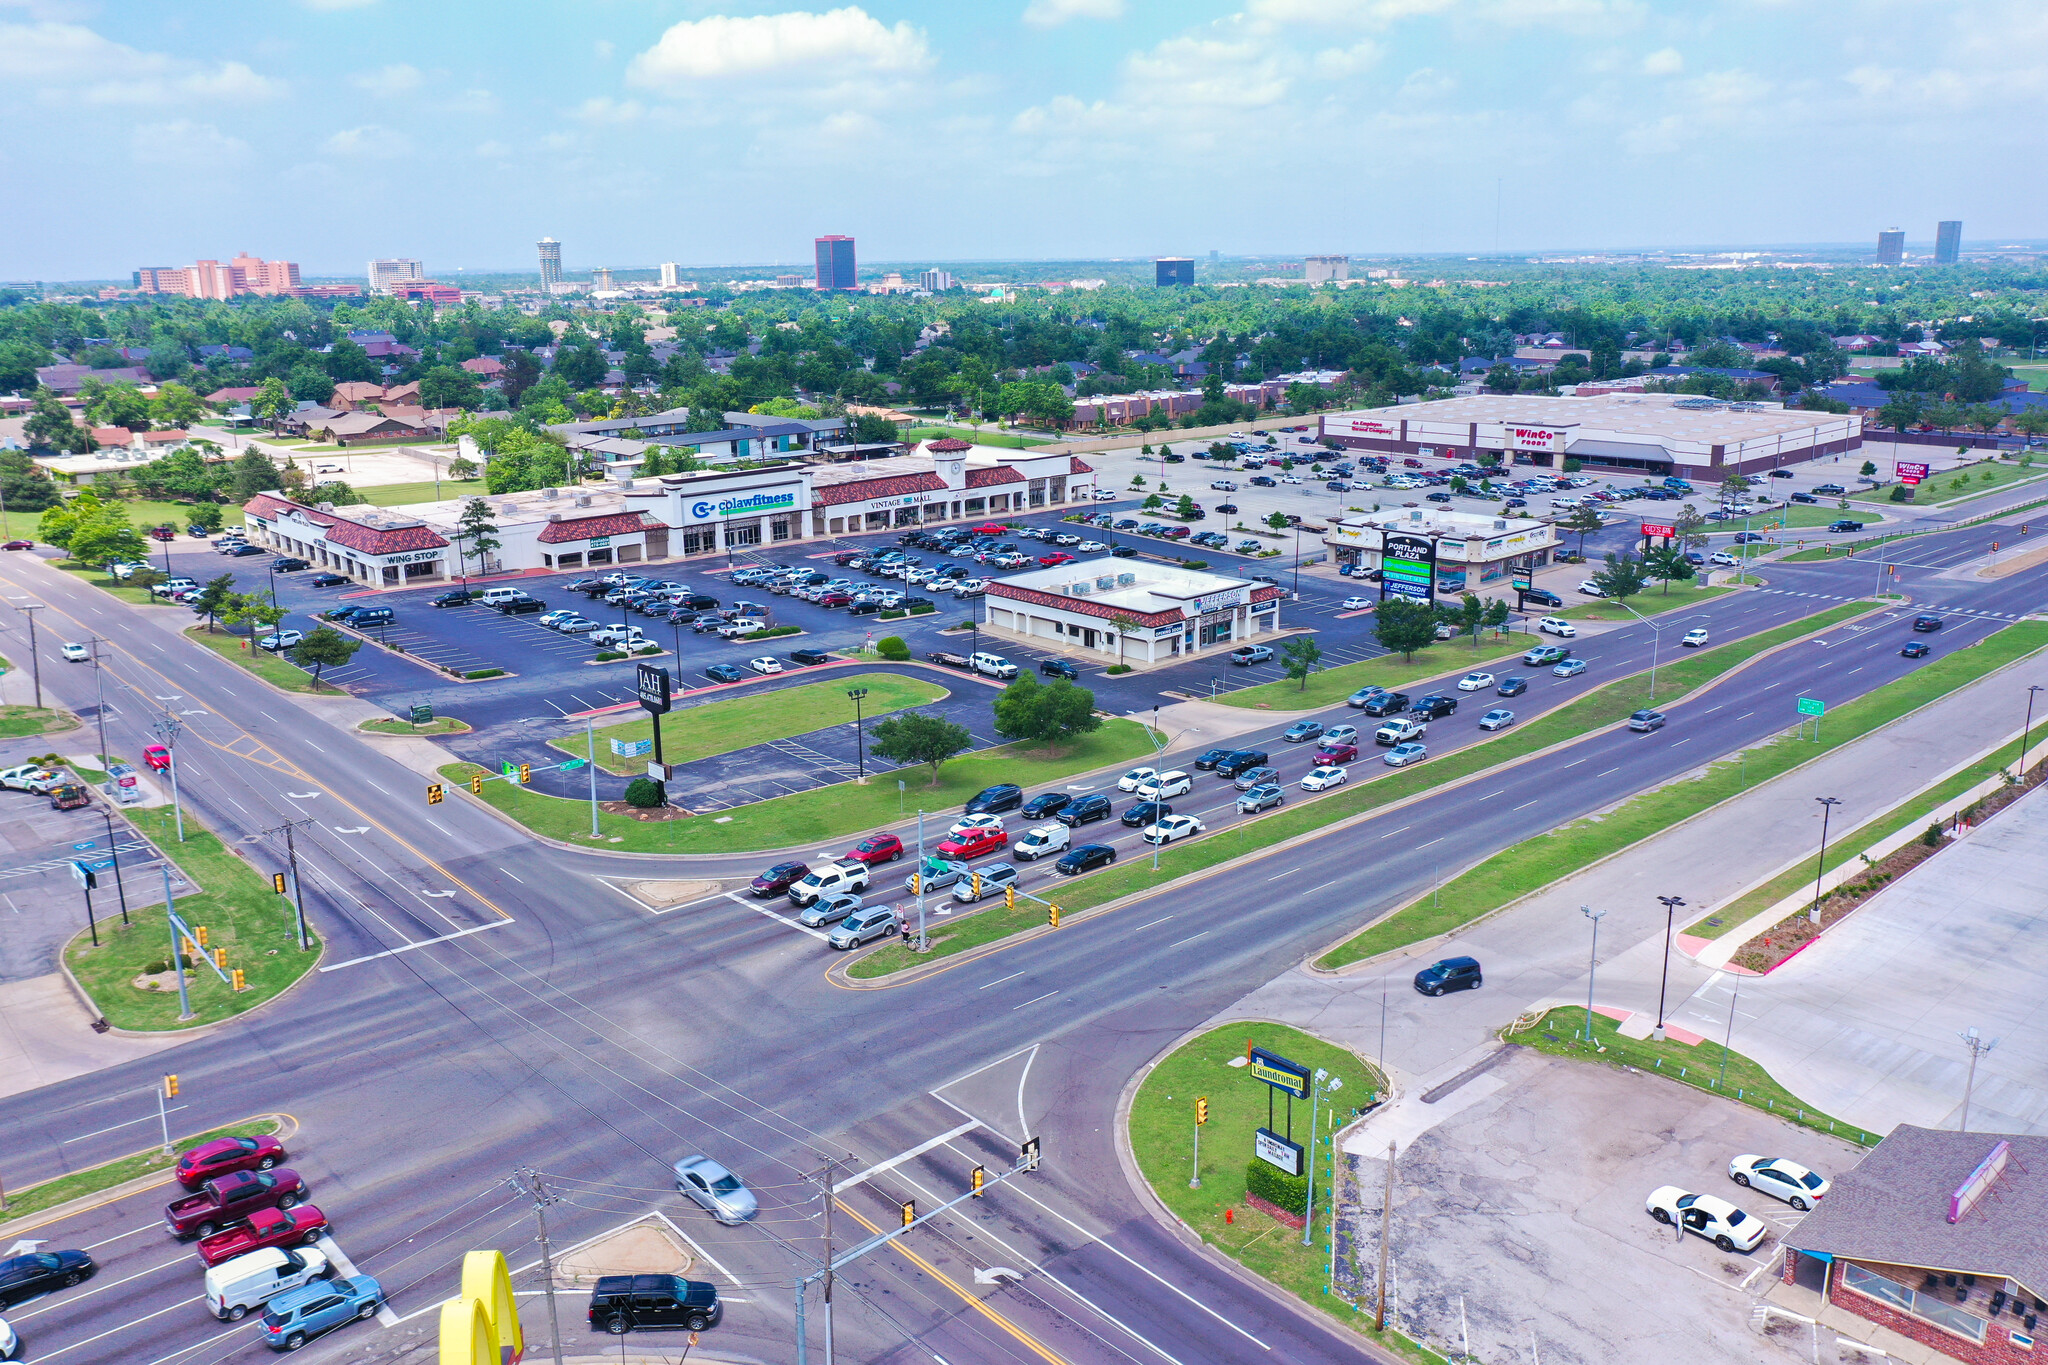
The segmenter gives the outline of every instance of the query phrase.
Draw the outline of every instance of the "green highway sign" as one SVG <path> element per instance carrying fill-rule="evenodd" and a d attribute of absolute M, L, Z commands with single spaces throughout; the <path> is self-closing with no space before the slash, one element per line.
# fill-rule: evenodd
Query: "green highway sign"
<path fill-rule="evenodd" d="M 586 760 L 582 759 L 567 759 L 558 765 L 562 771 L 572 771 L 585 766 Z"/>
<path fill-rule="evenodd" d="M 1798 713 L 1804 716 L 1818 717 L 1823 715 L 1825 710 L 1824 703 L 1818 699 L 1806 697 L 1802 697 L 1797 700 L 1797 707 Z"/>

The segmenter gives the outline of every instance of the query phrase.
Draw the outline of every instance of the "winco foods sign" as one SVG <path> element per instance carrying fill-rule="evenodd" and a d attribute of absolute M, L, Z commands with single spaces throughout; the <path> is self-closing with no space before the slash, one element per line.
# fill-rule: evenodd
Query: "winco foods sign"
<path fill-rule="evenodd" d="M 1543 427 L 1511 426 L 1504 429 L 1514 448 L 1521 449 L 1551 451 L 1560 450 L 1565 432 Z"/>

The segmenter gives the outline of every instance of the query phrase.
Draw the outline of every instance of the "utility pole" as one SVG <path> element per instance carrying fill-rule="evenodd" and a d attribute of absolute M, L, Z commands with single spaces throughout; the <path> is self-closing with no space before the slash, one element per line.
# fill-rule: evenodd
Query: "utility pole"
<path fill-rule="evenodd" d="M 1375 1331 L 1384 1332 L 1386 1325 L 1389 1246 L 1396 1151 L 1395 1142 L 1389 1139 L 1383 1203 L 1375 1318 Z"/>
<path fill-rule="evenodd" d="M 185 842 L 185 836 L 179 792 L 177 766 L 175 755 L 175 741 L 183 722 L 176 717 L 168 715 L 154 723 L 153 728 L 165 745 L 169 757 L 167 767 L 171 784 L 178 842 Z"/>
<path fill-rule="evenodd" d="M 1823 831 L 1819 855 L 1817 859 L 1814 898 L 1809 914 L 1810 924 L 1819 925 L 1821 918 L 1821 882 L 1824 870 L 1829 824 L 1832 808 L 1842 803 L 1837 797 L 1816 797 L 1817 801 L 1823 806 Z"/>
<path fill-rule="evenodd" d="M 1675 909 L 1686 905 L 1686 901 L 1681 898 L 1661 895 L 1658 900 L 1667 909 L 1667 933 L 1660 977 L 1660 997 L 1657 1023 L 1653 1032 L 1655 1039 L 1660 1042 L 1665 1040 L 1665 1028 L 1664 1024 L 1671 942 L 1673 935 Z"/>
<path fill-rule="evenodd" d="M 296 858 L 294 832 L 297 823 L 313 823 L 309 820 L 292 822 L 264 831 L 266 835 L 282 832 L 286 837 L 289 866 L 295 904 L 296 928 L 300 951 L 309 950 L 309 939 L 306 926 L 302 885 Z"/>
<path fill-rule="evenodd" d="M 27 616 L 29 633 L 31 662 L 34 685 L 35 706 L 39 709 L 43 706 L 40 688 L 40 662 L 37 650 L 34 612 L 45 609 L 44 604 L 31 604 L 16 608 Z"/>
<path fill-rule="evenodd" d="M 2038 685 L 2029 685 L 2028 692 L 2026 720 L 2023 732 L 2023 741 L 2016 773 L 2023 787 L 2026 776 L 2026 762 L 2031 734 L 2031 715 L 2034 705 L 2035 695 L 2045 689 Z"/>
<path fill-rule="evenodd" d="M 529 1168 L 517 1173 L 508 1183 L 516 1190 L 531 1197 L 534 1204 L 550 1327 L 552 1354 L 555 1365 L 563 1365 L 561 1337 L 551 1255 L 551 1248 L 545 1213 L 546 1208 L 560 1199 L 545 1190 L 540 1173 Z M 528 1187 L 521 1187 L 522 1175 Z"/>
<path fill-rule="evenodd" d="M 127 903 L 125 897 L 125 885 L 121 875 L 118 858 L 118 845 L 117 836 L 112 823 L 110 811 L 103 805 L 100 810 L 107 829 L 109 857 L 114 872 L 124 928 L 130 926 L 130 921 Z"/>
<path fill-rule="evenodd" d="M 104 720 L 105 710 L 102 669 L 97 646 L 102 642 L 97 636 L 90 640 L 92 662 L 94 667 L 96 701 L 95 705 L 99 744 L 99 755 L 102 762 L 110 768 L 113 764 L 108 752 Z"/>
<path fill-rule="evenodd" d="M 586 764 L 589 780 L 589 797 L 591 813 L 591 837 L 595 839 L 601 837 L 599 818 L 594 740 L 594 720 L 587 714 L 586 721 L 587 755 Z"/>
<path fill-rule="evenodd" d="M 177 981 L 180 1004 L 179 1020 L 184 1021 L 195 1017 L 189 1003 L 189 996 L 177 927 L 178 923 L 172 891 L 169 859 L 160 859 L 160 869 L 163 878 L 171 952 L 170 961 L 174 977 Z"/>
<path fill-rule="evenodd" d="M 1585 1029 L 1585 1039 L 1589 1044 L 1594 1041 L 1593 1022 L 1594 980 L 1597 963 L 1597 946 L 1598 924 L 1607 912 L 1593 912 L 1589 906 L 1581 905 L 1582 912 L 1592 923 L 1592 944 L 1589 954 L 1589 979 Z"/>

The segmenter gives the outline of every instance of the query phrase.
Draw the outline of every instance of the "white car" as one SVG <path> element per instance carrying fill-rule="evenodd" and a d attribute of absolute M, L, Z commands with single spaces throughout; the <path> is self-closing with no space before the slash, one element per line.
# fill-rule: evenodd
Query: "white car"
<path fill-rule="evenodd" d="M 747 666 L 756 673 L 764 675 L 773 674 L 778 674 L 784 671 L 783 665 L 772 656 L 762 656 L 748 661 Z"/>
<path fill-rule="evenodd" d="M 949 837 L 954 837 L 980 830 L 1000 831 L 1005 829 L 1004 820 L 999 814 L 974 814 L 966 816 L 952 824 L 947 831 Z"/>
<path fill-rule="evenodd" d="M 1158 770 L 1150 767 L 1135 767 L 1118 779 L 1117 786 L 1119 791 L 1128 793 L 1136 791 L 1140 786 L 1150 781 L 1158 775 Z"/>
<path fill-rule="evenodd" d="M 0 788 L 46 794 L 53 788 L 69 780 L 69 775 L 48 769 L 37 763 L 28 763 L 0 771 Z"/>
<path fill-rule="evenodd" d="M 1157 774 L 1137 787 L 1135 794 L 1142 800 L 1151 801 L 1167 800 L 1192 791 L 1192 779 L 1187 772 L 1176 770 Z"/>
<path fill-rule="evenodd" d="M 1479 729 L 1489 731 L 1495 731 L 1512 724 L 1515 719 L 1515 713 L 1509 708 L 1494 708 L 1483 715 L 1478 724 Z"/>
<path fill-rule="evenodd" d="M 766 621 L 756 618 L 739 618 L 719 628 L 716 633 L 724 639 L 738 639 L 767 629 Z"/>
<path fill-rule="evenodd" d="M 1280 482 L 1284 484 L 1300 484 L 1302 481 L 1299 476 L 1289 473 L 1280 475 Z M 1305 440 L 1309 438 L 1301 438 Z"/>
<path fill-rule="evenodd" d="M 1158 822 L 1143 828 L 1140 838 L 1147 843 L 1163 845 L 1180 838 L 1187 837 L 1204 831 L 1205 825 L 1194 817 L 1186 815 L 1169 815 Z"/>
<path fill-rule="evenodd" d="M 1694 1194 L 1671 1185 L 1654 1190 L 1646 1199 L 1646 1211 L 1658 1222 L 1669 1225 L 1675 1223 L 1690 1232 L 1712 1241 L 1724 1252 L 1752 1251 L 1767 1235 L 1764 1224 L 1727 1201 L 1711 1196 Z"/>
<path fill-rule="evenodd" d="M 1575 624 L 1558 616 L 1547 616 L 1540 619 L 1538 625 L 1539 632 L 1555 634 L 1563 638 L 1575 638 L 1577 633 Z"/>
<path fill-rule="evenodd" d="M 1806 1211 L 1831 1189 L 1831 1182 L 1817 1173 L 1789 1160 L 1746 1154 L 1732 1158 L 1728 1175 L 1736 1184 L 1753 1188 L 1784 1201 L 1797 1210 Z"/>
<path fill-rule="evenodd" d="M 1355 595 L 1345 598 L 1341 610 L 1350 611 L 1370 609 L 1375 605 L 1374 599 L 1366 596 Z"/>
<path fill-rule="evenodd" d="M 1740 567 L 1741 559 L 1735 554 L 1729 551 L 1717 551 L 1709 557 L 1708 564 L 1731 567 Z"/>
<path fill-rule="evenodd" d="M 1496 679 L 1492 673 L 1480 671 L 1476 671 L 1468 674 L 1457 683 L 1457 690 L 1465 692 L 1477 691 L 1494 686 Z"/>
<path fill-rule="evenodd" d="M 261 648 L 275 652 L 295 647 L 305 639 L 304 632 L 293 629 L 273 633 L 262 637 L 258 642 Z"/>
<path fill-rule="evenodd" d="M 1681 640 L 1681 645 L 1685 647 L 1698 647 L 1707 643 L 1710 637 L 1707 629 L 1703 627 L 1690 630 Z"/>
<path fill-rule="evenodd" d="M 60 652 L 62 658 L 68 661 L 88 661 L 91 657 L 91 653 L 85 644 L 74 642 L 66 642 L 61 645 Z"/>
<path fill-rule="evenodd" d="M 1095 489 L 1092 494 L 1093 501 L 1116 501 L 1121 495 L 1114 490 L 1104 489 Z"/>
<path fill-rule="evenodd" d="M 1341 766 L 1320 766 L 1313 769 L 1301 779 L 1299 785 L 1303 790 L 1312 792 L 1325 790 L 1348 782 L 1348 769 Z"/>
<path fill-rule="evenodd" d="M 1603 598 L 1607 596 L 1607 592 L 1593 580 L 1589 579 L 1581 582 L 1576 589 L 1578 593 L 1598 598 Z"/>
<path fill-rule="evenodd" d="M 1091 540 L 1083 540 L 1075 548 L 1082 553 L 1098 553 L 1106 551 L 1108 547 L 1104 543 Z"/>

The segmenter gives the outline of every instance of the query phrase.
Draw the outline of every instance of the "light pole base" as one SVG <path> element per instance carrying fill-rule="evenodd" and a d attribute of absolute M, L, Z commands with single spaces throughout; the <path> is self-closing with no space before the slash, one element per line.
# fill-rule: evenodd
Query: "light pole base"
<path fill-rule="evenodd" d="M 1199 1177 L 1193 1177 L 1189 1183 L 1189 1188 L 1194 1189 L 1201 1189 L 1202 1183 Z"/>
<path fill-rule="evenodd" d="M 1664 1025 L 1660 1024 L 1653 1027 L 1651 1037 L 1654 1041 L 1661 1042 L 1665 1041 L 1665 1030 Z"/>

